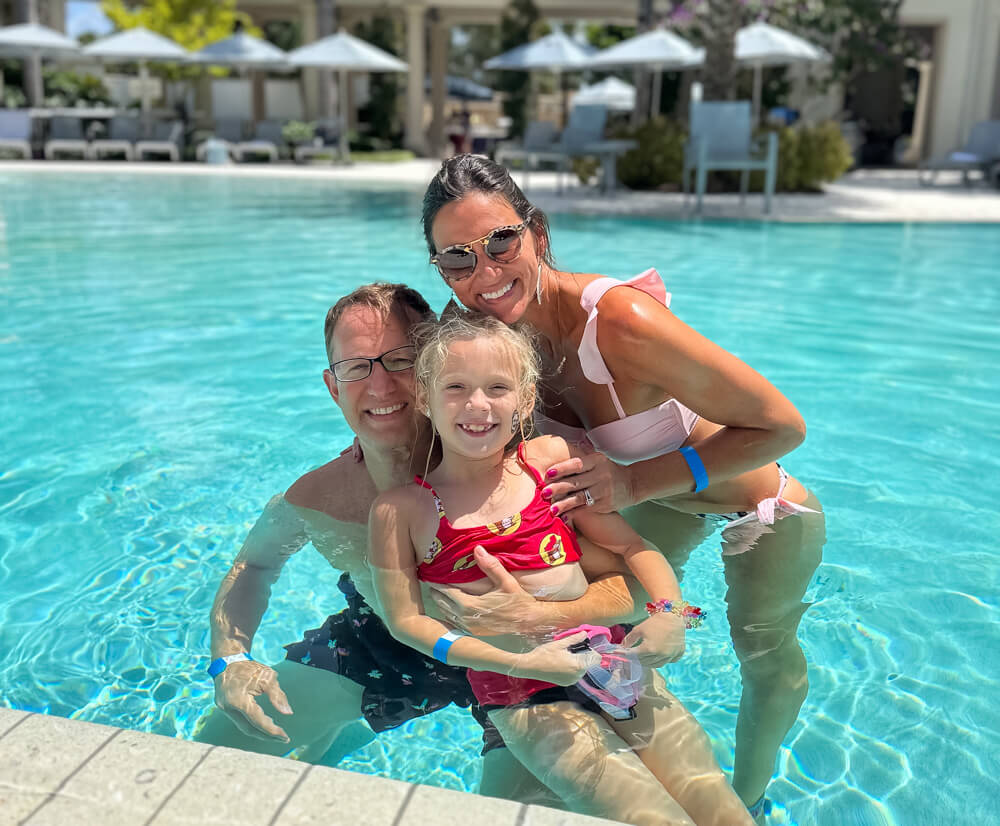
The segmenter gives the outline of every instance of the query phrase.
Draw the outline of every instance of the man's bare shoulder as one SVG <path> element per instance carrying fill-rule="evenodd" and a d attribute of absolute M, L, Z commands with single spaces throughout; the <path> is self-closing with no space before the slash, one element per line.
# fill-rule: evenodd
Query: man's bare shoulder
<path fill-rule="evenodd" d="M 377 495 L 377 491 L 364 464 L 356 461 L 349 452 L 303 475 L 285 492 L 285 499 L 294 506 L 320 512 L 337 521 L 359 524 L 366 524 L 371 505 Z"/>

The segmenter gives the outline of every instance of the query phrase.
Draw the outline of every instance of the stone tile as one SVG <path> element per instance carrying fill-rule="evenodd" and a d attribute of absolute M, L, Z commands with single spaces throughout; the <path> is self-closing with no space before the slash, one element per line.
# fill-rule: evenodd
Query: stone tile
<path fill-rule="evenodd" d="M 497 798 L 485 797 L 468 793 L 422 785 L 417 785 L 407 804 L 398 826 L 425 826 L 430 823 L 436 826 L 468 826 L 470 822 L 486 824 L 493 826 L 516 826 L 518 818 L 524 808 L 523 804 Z"/>
<path fill-rule="evenodd" d="M 601 818 L 592 817 L 536 805 L 528 805 L 526 809 L 525 815 L 519 826 L 621 826 L 619 822 Z"/>
<path fill-rule="evenodd" d="M 0 705 L 0 739 L 15 725 L 20 721 L 29 716 L 29 712 L 7 708 Z"/>
<path fill-rule="evenodd" d="M 298 780 L 310 766 L 304 763 L 232 749 L 217 747 L 212 750 L 175 792 L 151 822 L 151 826 L 182 824 L 237 824 L 244 826 L 267 825 L 287 798 Z"/>
<path fill-rule="evenodd" d="M 57 796 L 44 805 L 29 821 L 30 826 L 62 826 L 66 824 L 104 826 L 135 826 L 148 820 L 195 766 L 212 748 L 207 745 L 126 730 L 112 740 L 80 769 L 63 787 Z"/>
<path fill-rule="evenodd" d="M 274 822 L 274 826 L 329 826 L 334 823 L 361 826 L 393 826 L 402 805 L 412 787 L 403 782 L 324 767 L 315 766 L 310 768 Z M 430 823 L 437 824 L 433 818 Z"/>
<path fill-rule="evenodd" d="M 40 714 L 33 714 L 0 739 L 0 810 L 3 823 L 19 823 L 40 805 L 76 770 L 118 731 L 109 727 Z"/>

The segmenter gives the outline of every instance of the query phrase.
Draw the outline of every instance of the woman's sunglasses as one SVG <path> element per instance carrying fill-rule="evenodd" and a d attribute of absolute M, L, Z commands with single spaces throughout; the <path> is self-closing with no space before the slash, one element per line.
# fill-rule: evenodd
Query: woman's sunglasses
<path fill-rule="evenodd" d="M 430 263 L 435 265 L 445 280 L 451 282 L 461 281 L 471 276 L 475 270 L 478 262 L 477 254 L 472 249 L 473 245 L 481 243 L 488 258 L 499 263 L 510 263 L 519 257 L 522 245 L 522 235 L 529 225 L 530 215 L 522 224 L 497 228 L 481 238 L 462 244 L 451 246 L 431 257 Z"/>

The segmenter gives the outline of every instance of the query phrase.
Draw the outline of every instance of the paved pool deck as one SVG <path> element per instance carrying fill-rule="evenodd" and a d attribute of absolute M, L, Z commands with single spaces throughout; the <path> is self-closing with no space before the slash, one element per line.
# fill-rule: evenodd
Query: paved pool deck
<path fill-rule="evenodd" d="M 963 186 L 958 173 L 941 173 L 933 187 L 920 186 L 916 170 L 857 170 L 824 187 L 822 194 L 776 194 L 772 215 L 764 216 L 762 195 L 749 195 L 744 205 L 736 194 L 709 194 L 705 199 L 703 218 L 714 219 L 790 222 L 951 222 L 1000 223 L 1000 192 L 977 181 L 970 187 Z M 17 170 L 40 174 L 79 173 L 102 175 L 124 172 L 149 175 L 197 175 L 278 178 L 424 188 L 440 164 L 427 158 L 395 163 L 361 163 L 345 166 L 274 164 L 253 164 L 218 166 L 190 163 L 169 163 L 0 161 L 0 173 Z M 555 173 L 531 173 L 526 191 L 529 199 L 548 212 L 599 215 L 645 216 L 669 219 L 693 219 L 693 199 L 686 200 L 680 192 L 633 192 L 620 188 L 609 195 L 574 183 L 575 176 L 565 175 L 566 189 L 560 194 Z M 515 179 L 523 184 L 523 173 L 515 172 Z"/>
<path fill-rule="evenodd" d="M 541 807 L 404 782 L 150 734 L 0 707 L 0 826 L 390 826 L 612 826 L 614 822 Z"/>

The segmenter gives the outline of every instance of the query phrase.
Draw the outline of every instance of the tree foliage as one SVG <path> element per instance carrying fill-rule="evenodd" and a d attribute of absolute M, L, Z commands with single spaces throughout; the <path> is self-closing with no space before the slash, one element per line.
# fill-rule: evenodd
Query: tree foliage
<path fill-rule="evenodd" d="M 541 15 L 533 0 L 511 0 L 503 13 L 500 26 L 500 51 L 504 52 L 531 41 L 541 20 Z M 522 71 L 503 71 L 498 73 L 495 88 L 507 94 L 504 103 L 504 113 L 512 119 L 511 136 L 523 136 L 528 117 L 527 109 L 530 92 L 530 74 Z"/>
<path fill-rule="evenodd" d="M 883 68 L 896 66 L 917 52 L 917 44 L 898 21 L 903 0 L 740 0 L 674 0 L 666 23 L 707 50 L 704 76 L 707 97 L 711 99 L 731 98 L 736 79 L 718 71 L 731 57 L 735 44 L 730 33 L 735 22 L 736 28 L 761 20 L 788 30 L 825 49 L 833 57 L 829 67 L 829 81 L 842 83 L 848 88 L 866 74 Z"/>
<path fill-rule="evenodd" d="M 260 36 L 261 32 L 246 13 L 237 11 L 237 0 L 144 0 L 138 3 L 121 0 L 101 0 L 101 9 L 119 31 L 141 26 L 170 38 L 187 50 L 196 51 L 231 34 L 238 21 L 247 33 Z"/>
<path fill-rule="evenodd" d="M 401 143 L 401 130 L 397 121 L 397 100 L 401 85 L 397 73 L 385 72 L 369 75 L 369 101 L 362 113 L 369 123 L 371 136 L 376 140 L 376 146 L 367 148 L 389 148 Z M 360 22 L 355 26 L 354 35 L 393 55 L 399 55 L 403 36 L 401 26 L 397 19 L 387 14 L 376 14 L 367 22 Z"/>

